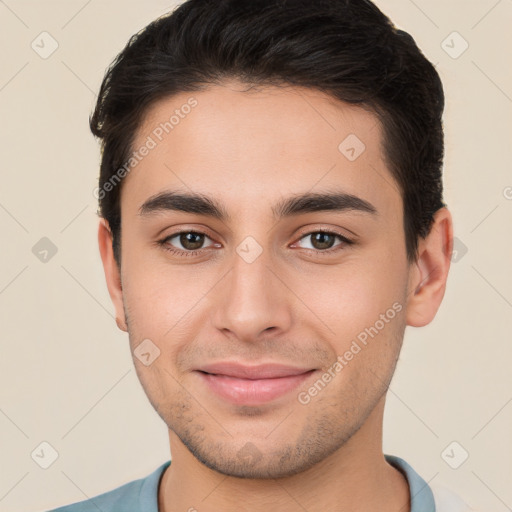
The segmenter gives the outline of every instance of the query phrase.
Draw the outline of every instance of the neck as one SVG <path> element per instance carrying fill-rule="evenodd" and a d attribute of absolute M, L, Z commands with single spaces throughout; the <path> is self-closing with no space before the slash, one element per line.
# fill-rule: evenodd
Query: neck
<path fill-rule="evenodd" d="M 335 512 L 356 511 L 410 512 L 410 497 L 407 481 L 399 471 L 386 462 L 382 450 L 382 423 L 384 399 L 370 415 L 362 427 L 339 449 L 321 462 L 302 472 L 289 477 L 274 479 L 246 479 L 228 476 L 210 469 L 196 459 L 173 432 L 169 431 L 172 459 L 172 463 L 165 472 L 159 488 L 159 512 L 195 511 L 206 512 L 239 512 L 243 510 L 249 512 L 266 512 L 270 509 L 282 512 Z"/>

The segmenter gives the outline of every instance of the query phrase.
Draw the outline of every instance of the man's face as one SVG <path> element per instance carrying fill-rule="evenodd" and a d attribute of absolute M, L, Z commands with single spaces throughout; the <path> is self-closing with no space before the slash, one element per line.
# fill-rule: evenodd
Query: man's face
<path fill-rule="evenodd" d="M 357 107 L 344 105 L 310 89 L 294 88 L 242 92 L 243 86 L 232 82 L 195 93 L 183 93 L 155 104 L 137 134 L 134 150 L 148 143 L 148 135 L 156 143 L 127 176 L 121 194 L 122 238 L 122 297 L 132 352 L 143 352 L 142 361 L 150 362 L 159 349 L 159 356 L 147 366 L 134 356 L 137 373 L 150 401 L 172 432 L 205 465 L 226 474 L 249 477 L 279 477 L 305 470 L 345 445 L 361 429 L 379 435 L 378 421 L 370 414 L 382 408 L 404 335 L 406 306 L 410 290 L 403 224 L 403 207 L 399 190 L 384 162 L 381 144 L 382 130 L 375 116 Z M 163 207 L 165 200 L 141 210 L 143 204 L 165 191 L 208 198 L 225 216 L 221 219 L 203 210 L 187 212 Z M 356 196 L 349 209 L 333 199 L 328 210 L 325 202 L 303 201 L 281 208 L 289 200 L 305 194 L 336 194 Z M 181 117 L 168 134 L 157 128 L 179 109 Z M 181 109 L 191 96 L 197 101 L 196 107 Z"/>

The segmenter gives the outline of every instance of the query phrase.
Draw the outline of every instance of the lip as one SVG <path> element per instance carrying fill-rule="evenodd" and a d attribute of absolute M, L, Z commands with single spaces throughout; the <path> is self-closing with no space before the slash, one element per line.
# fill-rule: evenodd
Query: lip
<path fill-rule="evenodd" d="M 300 375 L 313 369 L 311 368 L 303 368 L 275 363 L 270 363 L 255 365 L 245 365 L 234 362 L 220 362 L 202 366 L 197 370 L 211 374 L 220 375 L 242 379 L 251 379 L 253 380 L 279 378 Z"/>
<path fill-rule="evenodd" d="M 238 405 L 260 405 L 278 398 L 290 392 L 301 384 L 316 370 L 309 368 L 301 368 L 272 363 L 256 365 L 242 365 L 238 363 L 222 362 L 203 366 L 195 371 L 206 385 L 208 389 L 220 397 Z"/>

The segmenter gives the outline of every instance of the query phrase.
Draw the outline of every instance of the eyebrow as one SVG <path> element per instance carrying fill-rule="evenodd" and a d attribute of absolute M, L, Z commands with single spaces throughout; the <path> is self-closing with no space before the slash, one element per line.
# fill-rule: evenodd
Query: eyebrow
<path fill-rule="evenodd" d="M 354 195 L 342 192 L 334 192 L 330 193 L 305 193 L 282 200 L 272 207 L 273 216 L 277 219 L 308 213 L 326 211 L 334 211 L 338 212 L 349 211 L 356 211 L 374 215 L 378 214 L 377 209 L 369 202 Z M 208 216 L 223 221 L 228 221 L 231 217 L 219 203 L 207 196 L 195 193 L 185 193 L 174 191 L 165 191 L 152 196 L 146 200 L 139 209 L 139 216 L 146 217 L 169 211 L 177 211 Z"/>

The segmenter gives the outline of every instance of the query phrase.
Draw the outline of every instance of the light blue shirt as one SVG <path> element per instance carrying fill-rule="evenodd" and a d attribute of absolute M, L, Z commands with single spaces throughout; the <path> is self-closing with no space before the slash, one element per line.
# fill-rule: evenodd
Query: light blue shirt
<path fill-rule="evenodd" d="M 55 509 L 47 512 L 158 512 L 158 490 L 160 479 L 166 469 L 172 461 L 167 461 L 146 477 L 125 484 L 113 490 L 99 495 L 90 499 Z M 408 481 L 411 500 L 411 512 L 437 512 L 432 491 L 428 485 L 407 462 L 397 456 L 385 455 L 386 461 L 403 473 Z"/>

